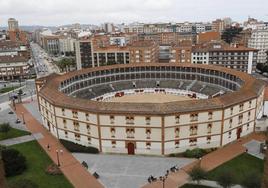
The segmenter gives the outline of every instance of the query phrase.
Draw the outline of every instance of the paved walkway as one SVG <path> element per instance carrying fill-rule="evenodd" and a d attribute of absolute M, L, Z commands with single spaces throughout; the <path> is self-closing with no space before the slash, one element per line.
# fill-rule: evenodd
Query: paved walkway
<path fill-rule="evenodd" d="M 17 104 L 16 107 L 17 108 L 16 113 L 19 114 L 24 113 L 24 117 L 25 119 L 26 125 L 29 131 L 33 133 L 41 133 L 43 136 L 43 138 L 39 139 L 38 142 L 40 145 L 46 152 L 55 163 L 57 163 L 57 159 L 56 150 L 58 149 L 62 149 L 63 151 L 63 155 L 60 155 L 60 161 L 61 167 L 60 167 L 62 171 L 69 181 L 73 184 L 75 188 L 103 188 L 103 186 L 89 173 L 88 173 L 86 169 L 82 167 L 82 165 L 73 157 L 71 153 L 66 150 L 54 136 L 50 133 L 31 115 L 22 104 Z M 49 144 L 51 149 L 48 152 L 47 148 L 47 144 Z"/>
<path fill-rule="evenodd" d="M 110 188 L 137 188 L 142 186 L 146 184 L 148 179 L 149 175 L 153 175 L 154 177 L 158 177 L 166 173 L 166 170 L 170 169 L 172 166 L 176 166 L 180 168 L 188 164 L 192 163 L 195 159 L 183 158 L 167 157 L 151 156 L 129 155 L 105 154 L 94 154 L 76 153 L 72 153 L 80 162 L 85 161 L 88 165 L 88 170 L 92 173 L 97 172 L 100 176 L 99 180 L 105 187 Z"/>
<path fill-rule="evenodd" d="M 0 145 L 10 146 L 12 145 L 28 142 L 33 140 L 37 140 L 43 138 L 43 135 L 40 133 L 34 133 L 36 134 L 22 136 L 20 137 L 13 138 L 0 141 Z"/>
<path fill-rule="evenodd" d="M 218 185 L 217 182 L 213 181 L 205 180 L 201 180 L 203 181 L 200 181 L 199 185 L 210 186 L 208 187 L 218 188 L 222 188 L 222 186 Z M 231 188 L 242 188 L 242 186 L 240 185 L 235 185 L 231 186 Z M 189 184 L 193 184 L 197 185 L 197 182 L 189 182 Z"/>
<path fill-rule="evenodd" d="M 252 140 L 263 141 L 267 138 L 264 136 L 266 135 L 253 133 L 248 136 L 244 137 L 237 141 L 215 151 L 205 156 L 200 160 L 202 161 L 196 161 L 191 164 L 184 167 L 178 172 L 170 174 L 167 179 L 165 185 L 165 187 L 172 188 L 178 188 L 178 187 L 183 185 L 188 182 L 190 178 L 187 172 L 189 172 L 194 166 L 199 165 L 204 169 L 207 171 L 213 170 L 213 169 L 234 158 L 238 156 L 246 151 L 246 149 L 243 145 L 246 143 L 250 142 Z M 145 185 L 143 188 L 162 188 L 163 184 L 162 183 L 158 181 L 153 183 Z"/>

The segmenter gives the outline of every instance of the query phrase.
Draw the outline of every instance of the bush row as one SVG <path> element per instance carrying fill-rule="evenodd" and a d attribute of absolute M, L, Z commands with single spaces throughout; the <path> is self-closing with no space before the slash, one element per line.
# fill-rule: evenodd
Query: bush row
<path fill-rule="evenodd" d="M 99 151 L 97 148 L 89 146 L 83 146 L 79 144 L 71 142 L 72 141 L 68 141 L 66 140 L 60 139 L 60 141 L 67 150 L 71 152 L 86 153 L 91 153 L 95 154 L 100 152 Z"/>

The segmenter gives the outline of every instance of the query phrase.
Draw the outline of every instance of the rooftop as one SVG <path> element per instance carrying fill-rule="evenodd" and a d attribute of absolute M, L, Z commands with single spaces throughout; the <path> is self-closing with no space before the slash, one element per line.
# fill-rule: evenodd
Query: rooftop
<path fill-rule="evenodd" d="M 237 76 L 246 83 L 242 86 L 240 90 L 222 95 L 222 96 L 209 99 L 205 99 L 186 101 L 169 102 L 160 104 L 148 103 L 129 103 L 99 102 L 85 99 L 81 99 L 68 96 L 58 90 L 60 83 L 67 79 L 77 75 L 85 74 L 86 73 L 101 70 L 107 70 L 113 68 L 123 68 L 130 67 L 130 65 L 117 65 L 84 69 L 78 71 L 70 72 L 61 76 L 57 75 L 53 75 L 43 78 L 41 78 L 47 82 L 41 90 L 39 94 L 51 103 L 62 107 L 81 110 L 90 111 L 97 113 L 124 113 L 144 114 L 144 113 L 157 115 L 164 114 L 185 113 L 183 112 L 199 111 L 215 109 L 221 109 L 224 107 L 231 106 L 257 97 L 264 88 L 263 82 L 256 79 L 245 73 L 222 67 L 217 66 L 188 64 L 173 64 L 165 65 L 157 63 L 149 63 L 147 64 L 132 64 L 131 67 L 150 66 L 173 66 L 190 67 L 207 69 L 219 71 Z"/>

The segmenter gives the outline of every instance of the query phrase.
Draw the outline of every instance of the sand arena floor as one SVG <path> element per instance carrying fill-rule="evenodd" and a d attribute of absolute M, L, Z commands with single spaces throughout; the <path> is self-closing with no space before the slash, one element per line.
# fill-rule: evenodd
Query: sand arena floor
<path fill-rule="evenodd" d="M 121 97 L 115 97 L 108 101 L 106 102 L 126 102 L 143 103 L 163 103 L 167 102 L 180 101 L 193 100 L 193 99 L 187 96 L 183 96 L 170 94 L 158 93 L 137 93 L 139 94 L 129 95 L 125 95 Z"/>

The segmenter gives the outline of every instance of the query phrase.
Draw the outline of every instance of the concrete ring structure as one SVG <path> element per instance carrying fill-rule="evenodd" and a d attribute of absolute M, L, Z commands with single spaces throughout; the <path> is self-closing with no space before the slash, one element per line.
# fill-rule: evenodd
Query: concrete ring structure
<path fill-rule="evenodd" d="M 190 64 L 171 64 L 151 63 L 149 64 L 129 64 L 90 68 L 72 72 L 62 75 L 52 75 L 36 80 L 38 102 L 44 126 L 59 139 L 64 139 L 84 145 L 97 147 L 101 152 L 137 154 L 150 154 L 163 155 L 180 152 L 196 147 L 205 148 L 221 147 L 241 137 L 253 132 L 257 129 L 255 121 L 262 108 L 264 92 L 264 84 L 247 74 L 230 69 L 217 66 Z M 145 94 L 147 93 L 182 95 L 192 98 L 190 100 L 157 102 L 148 102 L 127 101 L 110 102 L 125 95 Z"/>

